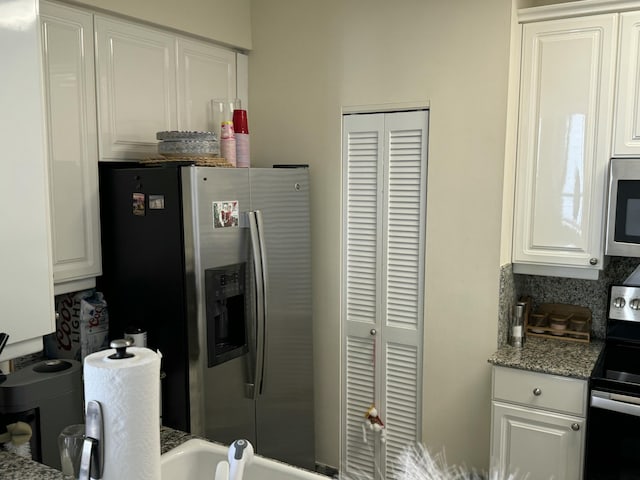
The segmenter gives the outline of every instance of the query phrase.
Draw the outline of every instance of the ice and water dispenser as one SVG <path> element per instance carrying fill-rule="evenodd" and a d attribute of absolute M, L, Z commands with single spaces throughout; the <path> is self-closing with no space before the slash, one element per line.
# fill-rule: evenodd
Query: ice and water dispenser
<path fill-rule="evenodd" d="M 211 367 L 240 356 L 248 351 L 246 325 L 246 313 L 245 264 L 241 263 L 222 267 L 205 270 L 206 310 L 207 336 L 208 366 Z"/>

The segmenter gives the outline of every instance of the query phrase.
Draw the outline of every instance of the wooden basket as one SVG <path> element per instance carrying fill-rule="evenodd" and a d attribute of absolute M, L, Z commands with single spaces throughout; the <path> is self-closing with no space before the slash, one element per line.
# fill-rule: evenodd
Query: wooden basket
<path fill-rule="evenodd" d="M 575 305 L 565 304 L 541 304 L 535 312 L 530 312 L 525 315 L 525 331 L 527 336 L 535 337 L 550 338 L 565 341 L 589 343 L 591 335 L 592 314 L 589 308 Z M 551 323 L 555 316 L 559 323 L 563 318 L 566 322 L 566 329 L 552 328 Z"/>
<path fill-rule="evenodd" d="M 140 163 L 148 165 L 171 164 L 191 165 L 202 166 L 209 166 L 229 168 L 233 168 L 233 165 L 227 162 L 225 158 L 220 157 L 198 156 L 183 156 L 185 157 L 172 156 L 168 157 L 162 156 L 151 157 L 141 160 Z"/>

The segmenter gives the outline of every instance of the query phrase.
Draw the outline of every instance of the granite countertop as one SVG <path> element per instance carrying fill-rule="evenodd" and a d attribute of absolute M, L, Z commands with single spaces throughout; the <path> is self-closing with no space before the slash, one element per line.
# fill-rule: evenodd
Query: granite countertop
<path fill-rule="evenodd" d="M 63 480 L 64 478 L 60 471 L 43 464 L 4 451 L 0 451 L 0 479 L 5 480 Z M 166 427 L 161 427 L 161 453 L 163 454 L 190 439 L 199 437 L 183 432 Z"/>
<path fill-rule="evenodd" d="M 593 340 L 589 343 L 572 342 L 549 339 L 529 337 L 526 341 L 523 348 L 515 348 L 508 345 L 499 348 L 488 360 L 492 365 L 516 368 L 531 371 L 583 379 L 589 378 L 604 344 L 601 340 Z"/>

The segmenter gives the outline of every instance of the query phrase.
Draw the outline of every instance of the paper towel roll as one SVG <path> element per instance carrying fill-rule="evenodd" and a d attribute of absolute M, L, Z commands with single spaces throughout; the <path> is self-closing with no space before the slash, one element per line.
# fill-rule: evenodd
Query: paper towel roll
<path fill-rule="evenodd" d="M 132 358 L 118 359 L 110 359 L 109 356 L 115 353 L 113 349 L 97 352 L 87 356 L 84 362 L 84 382 L 85 402 L 96 400 L 101 404 L 104 422 L 104 445 L 105 459 L 103 480 L 160 480 L 159 380 L 160 376 L 160 355 L 147 348 L 129 347 L 126 352 L 133 354 Z"/>

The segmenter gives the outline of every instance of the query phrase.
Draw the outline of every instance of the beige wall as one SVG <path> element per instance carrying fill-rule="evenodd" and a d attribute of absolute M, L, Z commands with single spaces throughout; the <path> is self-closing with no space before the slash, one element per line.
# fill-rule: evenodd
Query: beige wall
<path fill-rule="evenodd" d="M 490 369 L 486 361 L 496 348 L 500 253 L 503 170 L 506 125 L 511 0 L 404 0 L 400 3 L 380 0 L 253 0 L 251 6 L 253 50 L 249 56 L 252 148 L 253 165 L 266 166 L 279 162 L 303 162 L 311 164 L 313 261 L 316 380 L 317 461 L 338 466 L 339 457 L 340 316 L 341 176 L 341 109 L 346 106 L 429 101 L 431 108 L 429 150 L 424 382 L 424 441 L 430 448 L 446 449 L 448 461 L 486 469 L 489 465 Z"/>
<path fill-rule="evenodd" d="M 75 3 L 142 20 L 214 40 L 220 43 L 244 49 L 251 49 L 250 12 L 250 0 L 96 0 L 65 0 L 71 3 Z"/>

